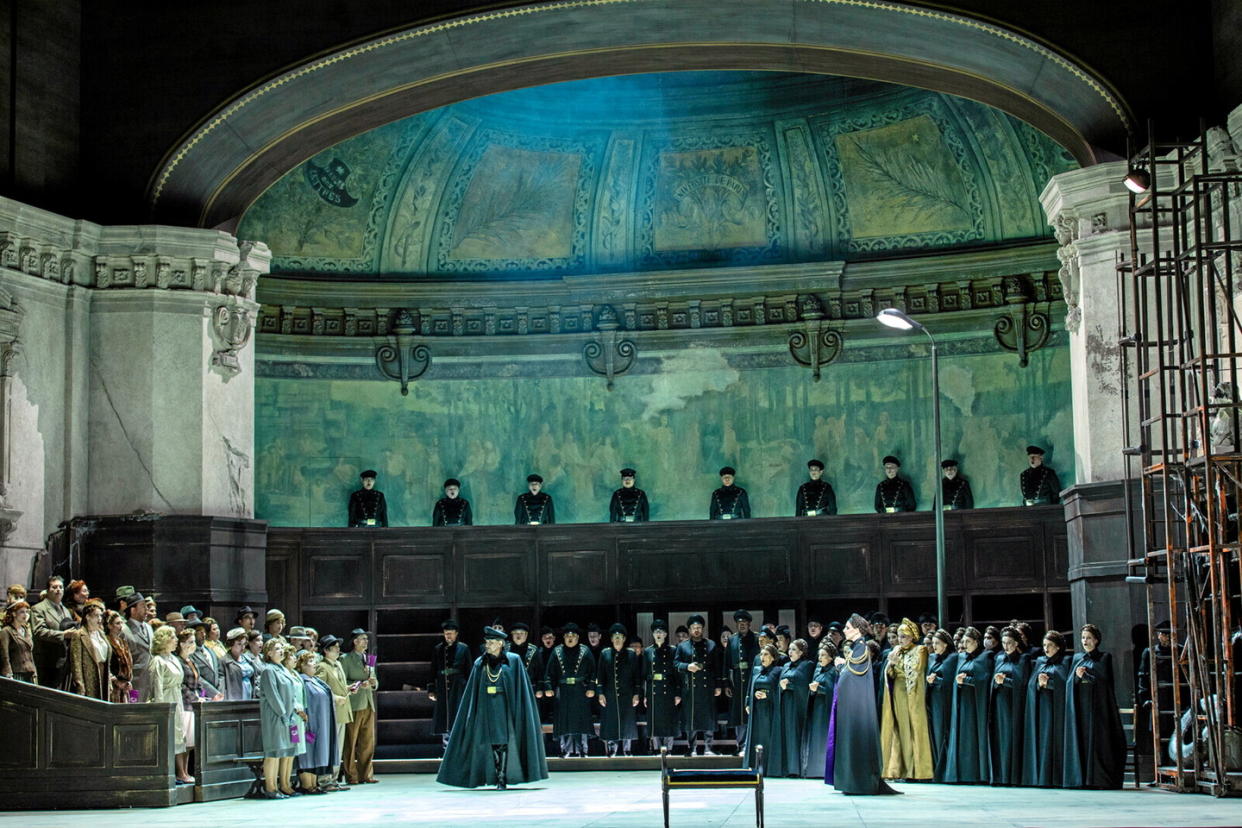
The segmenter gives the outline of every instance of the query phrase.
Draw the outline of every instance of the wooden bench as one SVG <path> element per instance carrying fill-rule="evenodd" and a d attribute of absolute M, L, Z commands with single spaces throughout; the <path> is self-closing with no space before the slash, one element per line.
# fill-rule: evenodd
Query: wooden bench
<path fill-rule="evenodd" d="M 664 828 L 669 828 L 669 792 L 673 789 L 710 789 L 714 788 L 751 789 L 755 790 L 756 814 L 756 828 L 763 828 L 764 822 L 763 793 L 763 746 L 756 746 L 756 767 L 735 769 L 676 770 L 669 767 L 668 748 L 662 747 L 660 752 Z"/>

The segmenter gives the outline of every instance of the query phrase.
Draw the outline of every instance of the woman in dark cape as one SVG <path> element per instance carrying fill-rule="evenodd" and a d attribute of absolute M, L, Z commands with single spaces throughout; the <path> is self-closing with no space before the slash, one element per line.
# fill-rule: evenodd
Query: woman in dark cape
<path fill-rule="evenodd" d="M 761 648 L 757 658 L 760 663 L 752 669 L 747 700 L 749 723 L 746 736 L 745 755 L 746 767 L 756 769 L 756 747 L 763 746 L 765 758 L 772 756 L 777 717 L 776 712 L 779 701 L 779 688 L 778 683 L 782 668 L 777 665 L 781 655 L 774 644 L 766 644 Z M 764 772 L 768 773 L 766 758 Z"/>
<path fill-rule="evenodd" d="M 1011 786 L 1020 784 L 1023 753 L 1023 716 L 1027 693 L 1028 660 L 1023 648 L 1021 634 L 1015 627 L 1005 627 L 1001 634 L 1002 652 L 996 659 L 993 675 L 988 721 L 990 772 L 991 785 Z"/>
<path fill-rule="evenodd" d="M 1059 787 L 1062 783 L 1064 771 L 1064 741 L 1067 681 L 1069 674 L 1069 662 L 1065 657 L 1064 638 L 1058 631 L 1049 631 L 1044 638 L 1044 654 L 1036 659 L 1026 691 L 1027 696 L 1024 720 L 1024 758 L 1021 783 L 1026 786 L 1045 787 Z"/>
<path fill-rule="evenodd" d="M 812 677 L 810 703 L 806 727 L 807 763 L 805 774 L 806 778 L 819 778 L 824 776 L 828 733 L 838 669 L 833 662 L 836 656 L 836 647 L 826 640 L 819 645 L 818 661 Z"/>
<path fill-rule="evenodd" d="M 470 788 L 492 783 L 504 790 L 508 782 L 521 783 L 547 779 L 548 772 L 538 711 L 522 658 L 516 654 L 504 652 L 505 633 L 489 627 L 485 629 L 485 654 L 475 659 L 436 779 L 442 784 Z"/>
<path fill-rule="evenodd" d="M 869 623 L 858 614 L 853 614 L 845 627 L 846 642 L 836 663 L 842 669 L 836 685 L 825 761 L 825 783 L 848 795 L 898 794 L 881 778 L 882 762 L 878 715 L 875 698 L 875 683 L 872 676 L 874 652 L 873 643 L 864 639 L 871 629 Z"/>
<path fill-rule="evenodd" d="M 932 634 L 927 674 L 928 688 L 926 698 L 930 736 L 934 768 L 934 781 L 943 783 L 948 751 L 948 742 L 952 712 L 952 697 L 958 656 L 954 649 L 951 635 L 945 629 L 938 629 Z"/>
<path fill-rule="evenodd" d="M 1122 787 L 1125 762 L 1125 739 L 1114 691 L 1115 673 L 1111 655 L 1098 650 L 1101 637 L 1100 628 L 1088 623 L 1081 630 L 1082 652 L 1075 654 L 1069 669 L 1069 691 L 1066 698 L 1065 763 L 1063 786 L 1074 788 L 1117 789 Z"/>
<path fill-rule="evenodd" d="M 779 711 L 777 715 L 770 766 L 765 775 L 773 776 L 800 777 L 804 775 L 806 762 L 806 726 L 810 693 L 809 686 L 812 680 L 815 665 L 808 657 L 809 646 L 804 639 L 797 639 L 791 644 L 788 654 L 791 661 L 783 667 L 779 680 Z"/>
<path fill-rule="evenodd" d="M 990 779 L 987 721 L 988 703 L 994 665 L 992 654 L 981 646 L 982 637 L 976 627 L 966 627 L 963 633 L 962 641 L 963 649 L 958 655 L 954 678 L 951 721 L 944 776 L 945 783 L 968 784 L 987 784 Z"/>

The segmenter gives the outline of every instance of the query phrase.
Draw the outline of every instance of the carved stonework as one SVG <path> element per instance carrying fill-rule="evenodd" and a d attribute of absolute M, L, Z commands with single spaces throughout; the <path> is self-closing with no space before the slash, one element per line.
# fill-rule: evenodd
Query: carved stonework
<path fill-rule="evenodd" d="M 410 312 L 404 308 L 397 312 L 392 328 L 395 338 L 395 342 L 383 344 L 375 352 L 376 367 L 385 378 L 399 382 L 402 396 L 407 396 L 409 392 L 409 383 L 424 374 L 430 365 L 431 359 L 430 351 L 426 346 L 412 341 L 418 329 Z"/>
<path fill-rule="evenodd" d="M 603 305 L 597 310 L 595 326 L 600 335 L 598 339 L 590 341 L 584 346 L 583 353 L 587 366 L 592 372 L 605 377 L 608 391 L 613 389 L 615 376 L 628 371 L 636 360 L 637 348 L 633 341 L 628 339 L 618 339 L 619 317 L 615 309 L 609 305 Z"/>
<path fill-rule="evenodd" d="M 214 342 L 211 364 L 230 376 L 235 375 L 241 371 L 239 351 L 244 348 L 251 338 L 254 320 L 251 311 L 247 308 L 232 304 L 222 304 L 215 307 L 212 311 L 211 325 Z"/>
<path fill-rule="evenodd" d="M 1081 323 L 1081 310 L 1079 306 L 1080 286 L 1080 265 L 1079 254 L 1076 244 L 1079 232 L 1077 218 L 1067 215 L 1059 215 L 1053 221 L 1054 233 L 1059 245 L 1057 256 L 1061 264 L 1058 276 L 1061 286 L 1063 298 L 1066 304 L 1066 329 L 1072 333 L 1077 333 Z"/>

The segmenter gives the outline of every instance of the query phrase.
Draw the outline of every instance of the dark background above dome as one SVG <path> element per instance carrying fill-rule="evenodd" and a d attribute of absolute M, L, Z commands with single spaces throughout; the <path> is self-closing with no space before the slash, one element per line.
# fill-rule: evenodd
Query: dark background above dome
<path fill-rule="evenodd" d="M 490 95 L 406 118 L 340 143 L 290 171 L 251 206 L 238 228 L 241 237 L 265 241 L 273 248 L 273 272 L 361 278 L 447 279 L 520 278 L 885 257 L 1028 242 L 1050 235 L 1036 198 L 1050 176 L 1075 166 L 1068 154 L 1040 132 L 1001 111 L 962 98 L 901 86 L 832 76 L 755 72 L 679 72 L 598 78 Z"/>

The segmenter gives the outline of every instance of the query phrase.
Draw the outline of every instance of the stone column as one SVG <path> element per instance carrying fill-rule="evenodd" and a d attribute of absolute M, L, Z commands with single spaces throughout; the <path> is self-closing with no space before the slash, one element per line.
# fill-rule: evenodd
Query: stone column
<path fill-rule="evenodd" d="M 258 307 L 253 298 L 257 279 L 268 270 L 270 256 L 265 246 L 248 244 L 220 231 L 153 226 L 107 227 L 74 220 L 0 197 L 0 573 L 3 581 L 33 583 L 32 564 L 60 523 L 95 514 L 204 515 L 245 522 L 253 517 L 253 347 L 249 344 Z"/>
<path fill-rule="evenodd" d="M 1068 570 L 1075 628 L 1089 621 L 1103 628 L 1106 648 L 1117 657 L 1122 678 L 1132 675 L 1131 628 L 1146 621 L 1144 590 L 1125 582 L 1128 560 L 1122 398 L 1118 281 L 1116 267 L 1119 254 L 1130 255 L 1128 197 L 1123 181 L 1127 168 L 1126 162 L 1113 162 L 1059 174 L 1049 182 L 1040 199 L 1059 243 L 1060 275 L 1067 307 L 1066 328 L 1070 338 L 1071 379 L 1077 478 L 1064 494 L 1068 536 Z M 1132 689 L 1128 680 L 1118 683 L 1119 701 L 1127 702 Z M 1140 508 L 1137 487 L 1131 486 L 1132 509 Z M 1133 530 L 1142 533 L 1142 522 L 1134 512 Z"/>

